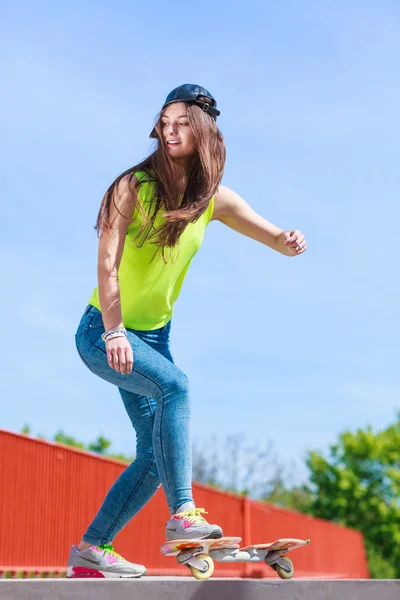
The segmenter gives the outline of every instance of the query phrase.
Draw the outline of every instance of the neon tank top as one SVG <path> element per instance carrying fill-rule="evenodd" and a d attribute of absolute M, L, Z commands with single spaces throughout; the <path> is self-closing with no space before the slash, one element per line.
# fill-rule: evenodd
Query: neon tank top
<path fill-rule="evenodd" d="M 165 326 L 173 316 L 175 302 L 179 295 L 186 274 L 193 258 L 201 246 L 206 228 L 212 217 L 214 205 L 214 195 L 207 209 L 196 222 L 187 225 L 174 248 L 165 248 L 166 265 L 159 250 L 151 263 L 150 262 L 158 246 L 147 239 L 139 249 L 134 240 L 142 224 L 142 217 L 136 207 L 133 219 L 128 228 L 118 274 L 123 326 L 138 330 L 153 330 Z M 153 198 L 156 184 L 144 181 L 140 187 L 138 195 L 145 210 L 149 213 L 149 204 Z M 101 310 L 99 299 L 98 287 L 96 287 L 89 301 L 90 304 Z M 153 224 L 156 229 L 165 222 L 161 208 Z M 145 172 L 137 172 L 136 176 L 139 181 L 146 180 Z"/>

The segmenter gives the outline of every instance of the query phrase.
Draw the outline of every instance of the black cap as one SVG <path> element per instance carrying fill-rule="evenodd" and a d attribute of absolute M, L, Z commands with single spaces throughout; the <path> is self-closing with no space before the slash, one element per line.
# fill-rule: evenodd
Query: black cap
<path fill-rule="evenodd" d="M 202 87 L 194 84 L 183 84 L 173 90 L 169 93 L 161 110 L 162 110 L 168 105 L 175 102 L 184 102 L 193 103 L 199 106 L 216 120 L 217 116 L 219 116 L 220 112 L 217 108 L 217 102 L 209 91 Z M 158 137 L 154 127 L 149 137 L 154 138 Z"/>

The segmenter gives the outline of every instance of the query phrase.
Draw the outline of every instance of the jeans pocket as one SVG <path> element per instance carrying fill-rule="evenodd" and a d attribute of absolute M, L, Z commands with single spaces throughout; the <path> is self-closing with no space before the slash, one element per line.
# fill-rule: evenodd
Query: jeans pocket
<path fill-rule="evenodd" d="M 89 324 L 89 329 L 93 329 L 102 328 L 104 329 L 104 324 L 101 315 L 94 315 L 92 319 Z"/>

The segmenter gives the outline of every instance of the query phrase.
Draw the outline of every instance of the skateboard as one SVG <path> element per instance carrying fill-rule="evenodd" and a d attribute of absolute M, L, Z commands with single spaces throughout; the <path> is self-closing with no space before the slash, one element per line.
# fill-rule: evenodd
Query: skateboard
<path fill-rule="evenodd" d="M 204 539 L 172 540 L 164 543 L 160 549 L 162 554 L 168 556 L 176 556 L 178 563 L 188 567 L 195 579 L 206 580 L 210 578 L 214 570 L 214 561 L 227 563 L 240 562 L 264 562 L 274 570 L 281 579 L 290 579 L 294 573 L 294 564 L 288 557 L 282 555 L 287 552 L 309 544 L 311 540 L 304 540 L 292 538 L 282 538 L 270 543 L 252 545 L 240 548 L 241 537 L 222 537 L 218 539 Z"/>

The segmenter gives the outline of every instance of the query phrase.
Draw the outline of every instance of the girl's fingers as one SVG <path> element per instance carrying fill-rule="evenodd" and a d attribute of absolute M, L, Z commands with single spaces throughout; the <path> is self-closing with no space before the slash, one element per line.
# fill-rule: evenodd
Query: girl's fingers
<path fill-rule="evenodd" d="M 303 237 L 302 241 L 298 240 L 295 245 L 289 245 L 287 246 L 289 251 L 292 255 L 298 255 L 304 253 L 307 248 L 307 247 L 304 236 Z"/>
<path fill-rule="evenodd" d="M 287 241 L 286 244 L 289 247 L 296 247 L 299 245 L 303 245 L 305 239 L 304 235 L 299 235 L 295 240 Z"/>
<path fill-rule="evenodd" d="M 128 351 L 127 353 L 126 360 L 127 368 L 127 372 L 128 374 L 132 373 L 133 359 L 133 355 L 132 357 Z"/>
<path fill-rule="evenodd" d="M 119 357 L 115 348 L 114 348 L 111 350 L 112 354 L 112 368 L 116 370 L 118 372 L 120 371 L 119 358 Z"/>
<path fill-rule="evenodd" d="M 122 374 L 126 374 L 127 369 L 126 358 L 126 349 L 124 348 L 118 348 L 119 364 L 120 371 L 118 371 Z"/>
<path fill-rule="evenodd" d="M 297 245 L 298 242 L 297 237 L 295 238 L 290 238 L 285 242 L 288 247 L 292 247 Z"/>
<path fill-rule="evenodd" d="M 128 348 L 126 348 L 124 356 L 124 362 L 125 368 L 124 366 L 124 371 L 120 371 L 124 374 L 128 374 L 132 373 L 133 358 L 133 354 L 131 350 Z"/>

